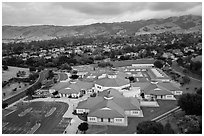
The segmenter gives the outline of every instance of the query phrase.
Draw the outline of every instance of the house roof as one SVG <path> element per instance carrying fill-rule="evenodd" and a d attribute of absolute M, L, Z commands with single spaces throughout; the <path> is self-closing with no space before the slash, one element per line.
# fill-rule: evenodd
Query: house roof
<path fill-rule="evenodd" d="M 121 98 L 119 97 L 124 97 L 118 90 L 111 88 L 108 89 L 101 92 L 100 91 L 98 95 L 102 97 L 105 97 L 103 96 L 108 97 L 114 97 L 119 98 L 117 97 Z"/>
<path fill-rule="evenodd" d="M 97 97 L 89 97 L 87 100 L 79 102 L 77 108 L 79 109 L 83 108 L 84 109 L 91 109 L 92 108 L 99 103 L 103 102 L 105 100 L 103 99 L 105 98 L 101 97 L 95 96 Z"/>
<path fill-rule="evenodd" d="M 118 87 L 129 84 L 129 80 L 122 78 L 118 76 L 115 78 L 110 78 L 106 77 L 101 79 L 98 79 L 96 82 L 96 84 L 107 87 Z"/>
<path fill-rule="evenodd" d="M 159 82 L 158 84 L 159 86 L 164 88 L 170 91 L 176 91 L 180 90 L 180 87 L 174 83 L 170 82 Z"/>
<path fill-rule="evenodd" d="M 154 64 L 155 60 L 153 59 L 139 59 L 135 60 L 131 60 L 119 61 L 109 62 L 112 64 L 113 64 L 114 67 L 121 67 L 128 66 L 132 66 L 132 64 Z"/>
<path fill-rule="evenodd" d="M 60 90 L 59 91 L 60 93 L 67 94 L 78 93 L 82 90 L 92 89 L 90 88 L 92 88 L 94 84 L 91 82 L 86 82 L 78 80 L 76 80 L 75 83 L 71 83 L 67 86 L 63 88 Z"/>
<path fill-rule="evenodd" d="M 57 91 L 58 91 L 69 86 L 71 84 L 68 82 L 60 82 L 58 83 L 49 89 L 53 89 Z"/>
<path fill-rule="evenodd" d="M 158 83 L 151 83 L 143 89 L 145 94 L 156 95 L 172 95 L 172 93 L 168 90 L 164 88 L 159 86 Z"/>
<path fill-rule="evenodd" d="M 136 83 L 131 83 L 131 86 L 134 87 L 140 87 L 141 91 L 142 90 L 150 84 L 150 82 L 134 82 Z"/>
<path fill-rule="evenodd" d="M 123 96 L 117 97 L 112 96 L 111 98 L 109 95 L 107 99 L 104 95 L 105 93 L 109 91 L 105 91 L 103 95 L 103 93 L 99 94 L 99 96 L 95 97 L 91 97 L 89 98 L 85 101 L 79 103 L 77 107 L 77 109 L 89 109 L 90 111 L 88 115 L 89 116 L 103 118 L 112 118 L 121 117 L 125 117 L 125 111 L 128 110 L 140 110 L 140 106 L 139 101 L 135 98 L 127 98 Z M 111 88 L 112 92 L 116 93 L 117 90 L 113 89 L 113 91 Z"/>
<path fill-rule="evenodd" d="M 112 100 L 110 100 L 104 99 L 104 101 L 99 103 L 93 107 L 90 111 L 89 115 L 87 116 L 91 116 L 103 118 L 109 118 L 124 117 L 125 115 L 124 110 L 119 106 Z"/>
<path fill-rule="evenodd" d="M 112 100 L 116 103 L 118 103 L 116 104 L 122 108 L 122 109 L 127 110 L 140 110 L 140 106 L 139 102 L 137 98 L 128 98 L 122 97 L 124 98 L 115 98 Z"/>
<path fill-rule="evenodd" d="M 150 76 L 151 79 L 169 79 L 169 77 L 161 70 L 157 68 L 151 68 L 153 69 L 148 69 L 147 71 L 149 76 Z"/>

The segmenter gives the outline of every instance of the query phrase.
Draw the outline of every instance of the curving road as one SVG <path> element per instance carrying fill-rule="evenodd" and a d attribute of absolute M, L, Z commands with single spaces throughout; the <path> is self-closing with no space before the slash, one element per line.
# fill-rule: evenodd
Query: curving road
<path fill-rule="evenodd" d="M 26 96 L 26 91 L 31 87 L 36 84 L 38 84 L 38 83 L 43 81 L 47 75 L 48 71 L 49 70 L 45 70 L 41 72 L 40 71 L 39 77 L 35 83 L 23 91 L 9 98 L 4 100 L 3 103 L 8 103 L 8 105 L 9 105 L 17 101 Z"/>

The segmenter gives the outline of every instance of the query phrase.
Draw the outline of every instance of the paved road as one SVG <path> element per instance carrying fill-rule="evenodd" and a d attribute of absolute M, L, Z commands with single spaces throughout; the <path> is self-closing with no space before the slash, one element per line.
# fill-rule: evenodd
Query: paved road
<path fill-rule="evenodd" d="M 17 101 L 26 96 L 26 91 L 28 88 L 27 89 L 9 98 L 3 101 L 4 103 L 8 103 L 9 105 Z M 45 71 L 40 72 L 39 77 L 35 83 L 33 84 L 36 84 L 43 81 L 45 77 L 48 72 L 48 70 L 43 70 Z"/>

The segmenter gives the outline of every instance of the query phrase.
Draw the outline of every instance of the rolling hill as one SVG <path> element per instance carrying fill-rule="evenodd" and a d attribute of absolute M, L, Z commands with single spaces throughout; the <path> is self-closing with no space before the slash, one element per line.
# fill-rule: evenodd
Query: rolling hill
<path fill-rule="evenodd" d="M 98 23 L 89 25 L 73 26 L 61 26 L 47 25 L 25 26 L 2 26 L 2 42 L 6 43 L 9 42 L 20 41 L 25 42 L 41 40 L 47 40 L 64 37 L 70 37 L 74 36 L 81 37 L 79 36 L 88 37 L 92 37 L 100 35 L 109 36 L 109 35 L 118 36 L 134 35 L 151 34 L 156 33 L 154 34 L 165 32 L 179 33 L 183 33 L 202 32 L 202 16 L 186 15 L 185 16 L 175 17 L 171 17 L 163 19 L 156 19 L 142 20 L 130 22 L 104 23 Z"/>

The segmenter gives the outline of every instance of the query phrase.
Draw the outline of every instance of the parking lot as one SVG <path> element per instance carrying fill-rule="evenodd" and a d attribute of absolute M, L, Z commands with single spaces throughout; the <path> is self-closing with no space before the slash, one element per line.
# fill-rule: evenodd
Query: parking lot
<path fill-rule="evenodd" d="M 73 118 L 63 118 L 59 123 L 51 132 L 51 134 L 63 134 L 63 133 L 66 128 L 70 123 L 72 119 Z"/>
<path fill-rule="evenodd" d="M 29 109 L 31 107 L 33 108 L 31 112 L 41 113 L 42 117 L 40 120 L 41 124 L 40 128 L 36 131 L 35 130 L 35 134 L 48 134 L 53 130 L 58 127 L 58 125 L 62 119 L 62 117 L 67 110 L 68 109 L 68 105 L 64 103 L 60 102 L 51 102 L 51 104 L 50 104 L 46 102 L 33 102 L 29 105 Z M 5 134 L 26 134 L 33 126 L 34 125 L 29 125 L 28 123 L 31 117 L 31 114 L 26 114 L 25 116 L 21 117 L 20 117 L 17 115 L 23 111 L 21 110 L 17 110 L 13 112 L 5 116 L 5 117 L 2 122 L 2 133 Z M 51 107 L 56 107 L 57 108 L 55 112 L 51 115 L 49 117 L 45 117 L 46 112 L 45 112 L 44 108 L 46 105 L 47 103 L 48 105 L 48 107 L 53 108 Z M 66 120 L 65 121 L 66 123 Z"/>

